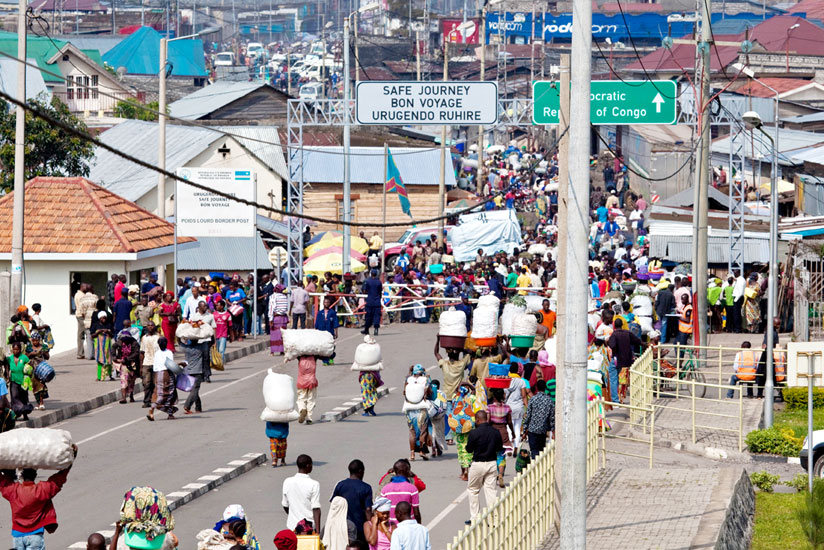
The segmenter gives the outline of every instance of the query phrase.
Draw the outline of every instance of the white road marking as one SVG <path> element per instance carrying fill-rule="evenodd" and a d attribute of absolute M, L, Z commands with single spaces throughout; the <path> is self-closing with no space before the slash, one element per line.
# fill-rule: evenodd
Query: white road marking
<path fill-rule="evenodd" d="M 77 442 L 76 443 L 78 446 L 127 427 L 142 421 L 146 420 L 145 415 L 139 418 L 105 430 L 94 435 Z M 268 366 L 267 368 L 248 375 L 234 381 L 219 386 L 202 394 L 204 396 L 210 395 L 252 378 L 268 372 Z"/>
<path fill-rule="evenodd" d="M 448 505 L 434 518 L 431 521 L 426 527 L 430 531 L 440 523 L 444 519 L 462 502 L 466 499 L 468 495 L 468 491 L 463 491 L 459 496 Z"/>

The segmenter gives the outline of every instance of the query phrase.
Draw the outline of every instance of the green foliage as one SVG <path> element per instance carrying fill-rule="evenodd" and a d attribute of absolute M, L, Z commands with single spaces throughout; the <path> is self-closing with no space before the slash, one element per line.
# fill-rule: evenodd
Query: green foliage
<path fill-rule="evenodd" d="M 775 474 L 771 474 L 765 471 L 755 472 L 750 475 L 750 478 L 753 485 L 761 491 L 771 493 L 775 484 L 779 482 L 780 476 Z"/>
<path fill-rule="evenodd" d="M 808 392 L 807 388 L 802 388 L 784 388 L 782 391 L 783 398 L 786 403 L 787 409 L 792 410 L 807 409 L 807 398 Z M 824 408 L 824 388 L 813 388 L 813 408 Z"/>
<path fill-rule="evenodd" d="M 764 430 L 755 430 L 747 434 L 745 441 L 750 452 L 753 453 L 763 453 L 774 454 L 784 456 L 797 456 L 801 449 L 803 443 L 803 439 L 797 438 L 791 429 L 787 428 L 778 428 L 774 426 Z"/>
<path fill-rule="evenodd" d="M 89 172 L 88 160 L 94 155 L 94 149 L 90 142 L 77 137 L 27 111 L 25 118 L 25 180 L 40 176 L 87 176 Z M 13 188 L 14 176 L 14 161 L 16 113 L 11 109 L 0 111 L 0 163 L 3 167 L 1 186 L 7 192 Z M 43 98 L 30 99 L 27 105 L 71 127 L 84 132 L 88 131 L 85 124 L 68 110 L 67 106 L 54 96 L 50 103 Z"/>
<path fill-rule="evenodd" d="M 751 550 L 807 550 L 811 547 L 807 543 L 800 525 L 796 519 L 796 510 L 806 495 L 802 493 L 775 493 L 757 492 L 755 496 L 756 501 Z"/>
<path fill-rule="evenodd" d="M 526 308 L 527 304 L 526 301 L 524 297 L 520 295 L 515 295 L 517 296 L 512 297 L 509 301 L 513 306 Z"/>
<path fill-rule="evenodd" d="M 818 550 L 824 548 L 824 480 L 818 479 L 814 480 L 812 493 L 808 493 L 795 514 L 801 526 L 803 533 L 813 549 Z"/>
<path fill-rule="evenodd" d="M 800 473 L 795 476 L 789 481 L 784 482 L 784 485 L 788 486 L 794 489 L 799 492 L 803 492 L 807 491 L 808 485 L 808 475 L 804 473 Z"/>
<path fill-rule="evenodd" d="M 144 105 L 134 98 L 126 98 L 128 99 L 118 101 L 114 109 L 114 117 L 133 119 L 147 121 L 156 121 L 158 118 L 157 112 L 159 108 L 158 102 L 154 101 Z"/>

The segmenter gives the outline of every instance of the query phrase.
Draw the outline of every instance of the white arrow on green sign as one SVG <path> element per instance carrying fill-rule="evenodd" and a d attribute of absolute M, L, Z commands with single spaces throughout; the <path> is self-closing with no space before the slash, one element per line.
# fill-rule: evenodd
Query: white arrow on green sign
<path fill-rule="evenodd" d="M 600 125 L 611 124 L 620 125 L 643 124 L 674 124 L 676 120 L 676 103 L 677 87 L 674 81 L 666 80 L 650 81 L 592 81 L 590 95 L 591 123 Z M 543 81 L 533 81 L 533 123 L 537 125 L 550 125 L 559 124 L 560 104 L 560 94 L 557 82 Z"/>

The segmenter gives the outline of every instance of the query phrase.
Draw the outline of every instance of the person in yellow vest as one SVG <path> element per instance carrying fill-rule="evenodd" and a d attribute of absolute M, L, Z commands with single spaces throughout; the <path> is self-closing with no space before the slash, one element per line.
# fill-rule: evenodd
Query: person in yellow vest
<path fill-rule="evenodd" d="M 773 381 L 773 387 L 778 387 L 779 383 L 784 381 L 785 372 L 784 371 L 784 364 L 782 363 L 779 370 L 778 358 L 780 354 L 779 343 L 779 336 L 780 318 L 774 316 L 773 321 L 774 348 L 773 351 L 774 364 Z M 762 345 L 762 352 L 759 361 L 756 376 L 757 398 L 763 398 L 765 385 L 767 378 L 767 355 L 766 351 L 768 334 L 765 329 Z M 780 373 L 781 380 L 778 379 Z"/>
<path fill-rule="evenodd" d="M 740 382 L 746 383 L 747 387 L 747 398 L 753 398 L 753 384 L 756 378 L 757 361 L 755 351 L 751 349 L 751 343 L 745 340 L 740 347 L 744 348 L 736 354 L 734 361 L 735 374 L 730 379 L 729 386 L 734 386 Z M 727 398 L 733 398 L 734 394 L 734 389 L 730 388 L 727 393 Z"/>

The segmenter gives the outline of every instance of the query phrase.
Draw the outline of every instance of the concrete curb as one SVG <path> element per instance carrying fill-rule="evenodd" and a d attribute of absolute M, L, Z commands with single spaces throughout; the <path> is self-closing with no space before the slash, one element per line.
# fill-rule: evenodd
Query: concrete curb
<path fill-rule="evenodd" d="M 27 421 L 18 423 L 19 426 L 31 428 L 43 428 L 103 406 L 120 400 L 122 395 L 119 388 L 93 398 L 58 409 L 53 410 L 41 416 L 31 418 Z M 265 349 L 268 345 L 268 341 L 262 340 L 249 346 L 231 351 L 226 353 L 226 363 L 234 361 Z M 142 381 L 138 380 L 135 384 L 135 393 L 142 393 Z"/>
<path fill-rule="evenodd" d="M 800 465 L 800 457 L 788 457 L 773 455 L 766 455 L 754 454 L 750 456 L 754 462 L 767 463 L 782 463 L 795 464 Z"/>
<path fill-rule="evenodd" d="M 229 481 L 251 470 L 267 461 L 267 453 L 247 453 L 238 460 L 233 460 L 225 467 L 216 469 L 210 474 L 202 476 L 195 481 L 184 486 L 181 490 L 165 494 L 169 510 L 173 511 Z M 69 546 L 68 549 L 86 549 L 87 541 L 79 541 Z M 105 538 L 108 545 L 115 531 L 110 530 L 100 531 Z"/>
<path fill-rule="evenodd" d="M 361 402 L 354 403 L 352 402 L 347 402 L 354 404 L 349 405 L 345 404 L 343 406 L 337 407 L 332 411 L 327 412 L 322 415 L 320 422 L 338 422 L 349 416 L 353 415 L 359 410 L 363 410 L 363 403 Z M 388 388 L 384 386 L 384 387 L 378 389 L 377 394 L 378 400 L 397 388 Z"/>
<path fill-rule="evenodd" d="M 723 449 L 685 442 L 656 437 L 655 442 L 655 447 L 667 447 L 678 451 L 682 451 L 714 460 L 722 461 L 726 460 L 743 461 L 747 461 L 751 456 L 749 453 Z M 628 430 L 629 437 L 649 441 L 649 435 L 632 430 Z"/>

